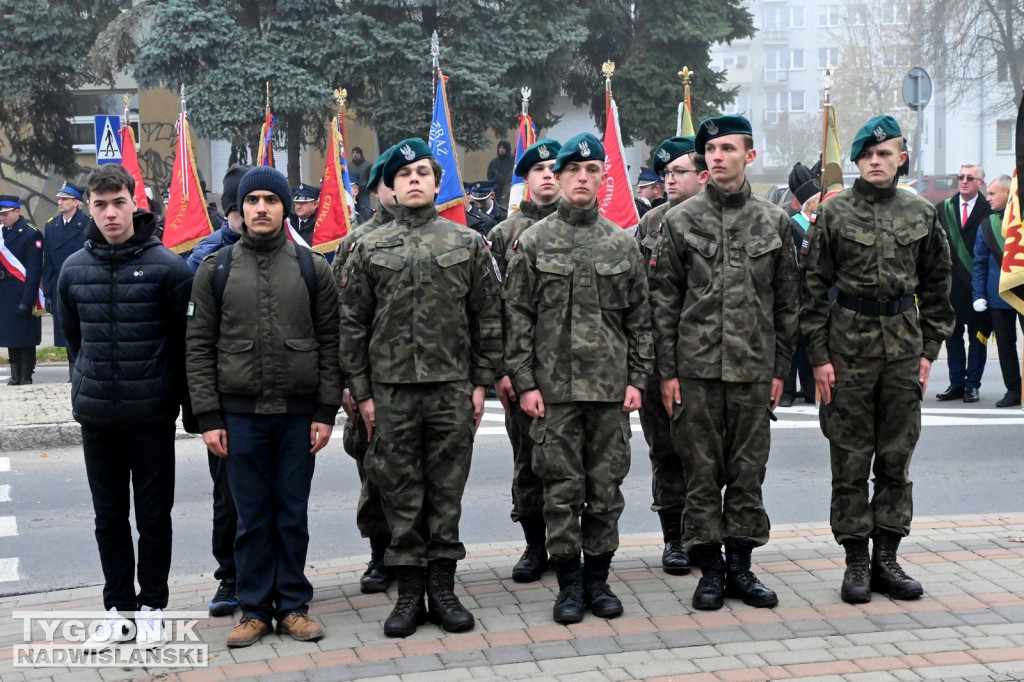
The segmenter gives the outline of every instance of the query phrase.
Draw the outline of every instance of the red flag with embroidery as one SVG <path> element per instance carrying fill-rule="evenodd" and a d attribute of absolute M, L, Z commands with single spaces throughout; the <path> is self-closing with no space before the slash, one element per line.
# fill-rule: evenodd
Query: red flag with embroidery
<path fill-rule="evenodd" d="M 319 205 L 312 241 L 313 250 L 328 255 L 333 254 L 338 244 L 352 229 L 352 215 L 351 210 L 354 206 L 344 146 L 344 134 L 341 121 L 336 116 L 330 123 L 331 142 L 328 147 L 320 194 Z"/>
<path fill-rule="evenodd" d="M 133 130 L 126 119 L 120 132 L 122 140 L 122 165 L 135 181 L 134 197 L 138 208 L 146 211 L 150 210 L 149 200 L 145 192 L 145 184 L 137 156 L 135 139 Z"/>
<path fill-rule="evenodd" d="M 605 166 L 606 178 L 598 193 L 600 214 L 625 229 L 633 229 L 639 224 L 639 218 L 627 173 L 618 120 L 617 108 L 613 98 L 609 96 L 607 102 L 606 129 L 603 142 L 606 156 Z"/>
<path fill-rule="evenodd" d="M 179 133 L 172 175 L 163 236 L 163 244 L 176 253 L 183 253 L 189 250 L 203 238 L 211 233 L 212 229 L 192 150 L 186 113 L 182 110 L 177 125 Z"/>

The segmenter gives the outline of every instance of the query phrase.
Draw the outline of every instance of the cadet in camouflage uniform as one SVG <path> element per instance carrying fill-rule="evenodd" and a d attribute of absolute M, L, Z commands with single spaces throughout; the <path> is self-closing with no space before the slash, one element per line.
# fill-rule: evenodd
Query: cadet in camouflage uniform
<path fill-rule="evenodd" d="M 380 492 L 375 485 L 367 480 L 364 467 L 364 459 L 368 444 L 367 431 L 352 400 L 350 392 L 346 387 L 344 392 L 343 407 L 347 416 L 343 431 L 343 445 L 345 450 L 356 462 L 361 485 L 361 491 L 357 509 L 356 522 L 361 536 L 369 539 L 371 548 L 371 559 L 360 580 L 360 588 L 363 593 L 385 592 L 393 578 L 393 572 L 385 565 L 384 556 L 391 539 L 390 531 L 383 510 Z M 375 216 L 352 231 L 342 239 L 337 249 L 332 266 L 336 281 L 340 284 L 349 255 L 362 238 L 393 220 L 394 192 L 380 183 L 381 169 L 393 147 L 381 154 L 371 168 L 366 190 L 378 197 L 379 209 Z"/>
<path fill-rule="evenodd" d="M 556 623 L 580 622 L 586 605 L 596 615 L 607 618 L 622 614 L 622 604 L 607 585 L 610 563 L 618 544 L 618 521 L 625 504 L 619 487 L 629 469 L 631 431 L 628 413 L 639 408 L 653 360 L 647 282 L 638 246 L 630 235 L 600 215 L 595 197 L 604 177 L 604 149 L 594 135 L 584 134 L 572 138 L 560 149 L 553 167 L 563 194 L 556 212 L 527 229 L 513 245 L 504 298 L 507 367 L 523 411 L 533 418 L 528 432 L 535 443 L 533 470 L 543 481 L 547 547 L 558 575 L 560 591 L 553 612 Z"/>
<path fill-rule="evenodd" d="M 543 483 L 533 472 L 532 463 L 533 442 L 529 435 L 531 417 L 521 410 L 511 380 L 504 371 L 495 384 L 495 390 L 505 410 L 505 423 L 513 451 L 514 470 L 512 486 L 513 508 L 511 514 L 512 521 L 521 524 L 526 542 L 526 549 L 513 568 L 512 577 L 516 582 L 532 582 L 540 579 L 548 564 L 548 558 L 545 546 L 546 537 L 543 513 L 544 500 Z M 561 145 L 553 139 L 543 139 L 526 149 L 514 168 L 515 175 L 524 178 L 531 198 L 519 203 L 519 210 L 492 229 L 488 235 L 493 257 L 504 277 L 510 255 L 510 247 L 525 229 L 554 212 L 557 208 L 559 189 L 552 168 Z"/>
<path fill-rule="evenodd" d="M 414 138 L 399 143 L 382 166 L 381 181 L 395 192 L 394 220 L 364 237 L 350 254 L 341 281 L 341 365 L 371 439 L 364 463 L 367 477 L 381 491 L 392 538 L 385 560 L 396 572 L 399 598 L 383 629 L 388 636 L 409 636 L 427 617 L 422 598 L 427 587 L 430 618 L 452 633 L 472 628 L 475 620 L 453 593 L 456 563 L 466 555 L 458 534 L 462 496 L 469 471 L 474 430 L 483 414 L 485 387 L 492 384 L 501 359 L 501 320 L 498 281 L 485 240 L 465 227 L 439 217 L 434 204 L 442 171 L 425 142 Z"/>
<path fill-rule="evenodd" d="M 897 169 L 906 157 L 901 130 L 893 118 L 879 115 L 859 130 L 850 152 L 861 173 L 851 189 L 822 202 L 805 244 L 802 330 L 808 339 L 808 353 L 822 399 L 820 418 L 822 431 L 830 442 L 832 474 L 831 526 L 836 540 L 845 547 L 847 568 L 841 590 L 841 599 L 852 604 L 870 601 L 873 590 L 898 599 L 913 599 L 924 593 L 920 583 L 909 578 L 895 559 L 900 540 L 909 533 L 912 516 L 912 486 L 908 469 L 921 429 L 921 405 L 932 363 L 953 327 L 954 313 L 949 301 L 951 266 L 948 246 L 934 207 L 926 200 L 896 188 Z M 836 305 L 829 305 L 829 288 L 837 287 Z M 868 478 L 874 474 L 874 491 L 869 501 Z M 868 538 L 874 538 L 873 557 L 868 556 Z"/>
<path fill-rule="evenodd" d="M 704 571 L 693 598 L 694 609 L 721 609 L 724 596 L 740 598 L 748 605 L 766 607 L 777 605 L 777 596 L 750 572 L 751 550 L 768 542 L 770 525 L 761 494 L 769 452 L 771 411 L 778 403 L 792 356 L 798 321 L 798 279 L 789 218 L 782 209 L 751 193 L 744 169 L 756 156 L 749 122 L 739 115 L 704 120 L 695 139 L 696 152 L 703 155 L 712 175 L 705 192 L 668 211 L 662 223 L 662 236 L 649 262 L 658 372 L 662 379 L 662 401 L 672 420 L 672 435 L 687 474 L 683 540 L 694 545 L 695 561 Z M 726 563 L 720 552 L 725 543 Z"/>
<path fill-rule="evenodd" d="M 651 377 L 645 394 L 648 398 L 639 409 L 641 426 L 648 445 L 652 468 L 653 511 L 659 515 L 665 544 L 662 559 L 663 570 L 672 575 L 684 575 L 690 573 L 690 559 L 688 550 L 682 543 L 682 518 L 686 492 L 686 479 L 681 457 L 676 451 L 672 442 L 669 418 L 660 400 L 660 377 L 655 371 Z M 639 224 L 636 236 L 646 263 L 659 240 L 661 222 L 668 210 L 702 191 L 710 176 L 702 158 L 694 152 L 694 136 L 668 138 L 653 153 L 652 170 L 664 179 L 668 201 L 657 206 L 644 215 Z"/>

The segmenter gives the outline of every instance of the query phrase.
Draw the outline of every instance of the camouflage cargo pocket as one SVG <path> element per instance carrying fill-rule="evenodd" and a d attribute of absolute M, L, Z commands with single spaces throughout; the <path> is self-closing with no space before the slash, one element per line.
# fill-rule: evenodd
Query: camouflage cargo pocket
<path fill-rule="evenodd" d="M 538 257 L 536 267 L 539 273 L 537 280 L 537 299 L 539 304 L 549 307 L 560 307 L 567 301 L 571 283 L 571 279 L 574 267 L 572 263 L 566 259 L 549 257 Z"/>
<path fill-rule="evenodd" d="M 552 443 L 546 443 L 546 423 L 541 419 L 533 419 L 530 424 L 529 435 L 534 444 L 532 451 L 532 471 L 538 478 L 557 478 L 561 471 L 558 454 L 552 452 Z"/>
<path fill-rule="evenodd" d="M 601 308 L 606 309 L 622 309 L 628 307 L 629 289 L 629 283 L 628 272 L 630 264 L 627 258 L 608 262 L 598 262 L 594 265 L 597 276 L 598 295 Z"/>
<path fill-rule="evenodd" d="M 436 255 L 435 260 L 439 268 L 442 279 L 453 298 L 460 299 L 468 293 L 470 288 L 470 268 L 465 266 L 456 267 L 469 261 L 471 256 L 468 248 L 460 247 L 455 249 Z"/>
<path fill-rule="evenodd" d="M 608 453 L 610 458 L 609 467 L 609 474 L 612 480 L 621 483 L 625 478 L 629 471 L 631 463 L 631 442 L 632 434 L 631 425 L 627 415 L 620 425 L 619 433 L 622 440 L 622 448 L 609 448 Z"/>

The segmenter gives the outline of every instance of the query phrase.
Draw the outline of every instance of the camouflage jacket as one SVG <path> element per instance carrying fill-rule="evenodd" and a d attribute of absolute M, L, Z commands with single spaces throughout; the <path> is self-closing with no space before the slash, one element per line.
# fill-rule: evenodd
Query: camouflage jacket
<path fill-rule="evenodd" d="M 498 282 L 487 245 L 477 233 L 438 216 L 434 205 L 417 209 L 396 208 L 394 221 L 378 228 L 367 238 L 362 239 L 351 252 L 341 279 L 341 364 L 354 400 L 371 398 L 371 381 L 387 383 L 420 383 L 469 379 L 474 385 L 490 385 L 501 360 L 501 325 Z"/>
<path fill-rule="evenodd" d="M 670 209 L 661 222 L 661 236 L 649 262 L 658 374 L 663 377 L 714 379 L 736 382 L 758 382 L 787 377 L 798 328 L 798 279 L 789 218 L 781 208 L 753 194 L 747 181 L 738 192 L 727 193 L 710 181 L 705 191 Z"/>
<path fill-rule="evenodd" d="M 818 208 L 816 222 L 808 230 L 804 267 L 804 303 L 801 315 L 801 331 L 808 337 L 808 355 L 814 366 L 830 363 L 830 353 L 893 360 L 921 356 L 934 361 L 944 340 L 952 333 L 954 314 L 949 300 L 951 267 L 948 244 L 933 207 L 928 201 L 893 187 L 880 189 L 858 178 L 852 188 L 830 198 Z M 854 297 L 875 301 L 898 299 L 916 293 L 918 306 L 893 316 L 863 314 L 829 303 L 828 293 L 831 286 Z"/>
<path fill-rule="evenodd" d="M 506 361 L 515 388 L 520 393 L 537 387 L 546 402 L 559 403 L 575 401 L 622 402 L 628 384 L 644 391 L 652 368 L 653 353 L 647 283 L 639 248 L 631 235 L 598 214 L 598 207 L 582 210 L 562 201 L 556 212 L 527 229 L 513 245 L 504 291 Z"/>
<path fill-rule="evenodd" d="M 340 284 L 348 258 L 357 245 L 366 235 L 380 227 L 393 221 L 395 216 L 382 207 L 380 211 L 372 218 L 355 228 L 342 239 L 336 251 L 332 266 L 336 281 Z M 339 288 L 339 298 L 341 293 Z"/>
<path fill-rule="evenodd" d="M 640 247 L 641 255 L 644 263 L 648 263 L 660 237 L 659 229 L 666 213 L 678 204 L 666 201 L 647 212 L 640 220 L 635 236 Z M 656 365 L 651 376 L 651 380 L 660 380 Z M 654 312 L 652 304 L 652 319 Z"/>
<path fill-rule="evenodd" d="M 503 276 L 507 273 L 508 263 L 511 257 L 508 252 L 510 246 L 520 235 L 524 230 L 557 210 L 558 200 L 546 206 L 540 207 L 531 201 L 521 201 L 519 212 L 510 216 L 494 227 L 487 236 L 495 260 Z"/>

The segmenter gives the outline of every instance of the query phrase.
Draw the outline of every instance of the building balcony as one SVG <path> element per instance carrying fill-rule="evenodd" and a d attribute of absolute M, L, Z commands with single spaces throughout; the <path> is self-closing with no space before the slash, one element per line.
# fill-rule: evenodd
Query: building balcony
<path fill-rule="evenodd" d="M 789 43 L 789 30 L 786 28 L 776 28 L 767 28 L 763 29 L 757 34 L 763 43 L 768 44 Z"/>

